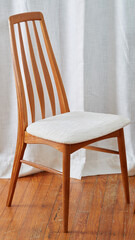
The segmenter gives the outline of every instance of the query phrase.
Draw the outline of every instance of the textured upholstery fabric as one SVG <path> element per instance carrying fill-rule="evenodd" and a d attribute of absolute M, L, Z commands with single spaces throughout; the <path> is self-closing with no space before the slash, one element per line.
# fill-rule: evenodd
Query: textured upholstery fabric
<path fill-rule="evenodd" d="M 35 122 L 28 126 L 26 131 L 31 134 L 38 137 L 50 140 L 61 143 L 72 144 L 81 142 L 96 138 L 110 133 L 114 131 L 124 127 L 125 126 L 130 122 L 129 119 L 125 118 L 121 116 L 111 114 L 107 114 L 88 112 L 84 112 L 78 111 L 76 112 L 71 112 L 54 116 Z"/>

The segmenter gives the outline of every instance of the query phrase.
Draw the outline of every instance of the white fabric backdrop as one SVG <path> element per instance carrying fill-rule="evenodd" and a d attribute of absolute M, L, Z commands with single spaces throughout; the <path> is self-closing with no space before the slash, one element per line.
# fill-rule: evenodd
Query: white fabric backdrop
<path fill-rule="evenodd" d="M 47 27 L 66 90 L 71 110 L 80 110 L 109 113 L 121 114 L 130 118 L 133 123 L 125 129 L 129 175 L 135 174 L 135 126 L 134 122 L 135 116 L 135 110 L 134 106 L 135 100 L 135 82 L 134 78 L 135 56 L 135 26 L 134 22 L 135 10 L 135 1 L 131 0 L 85 0 L 58 0 L 1 0 L 0 5 L 0 100 L 0 176 L 1 178 L 10 177 L 13 162 L 17 131 L 17 109 L 14 79 L 10 49 L 9 41 L 8 24 L 7 20 L 10 15 L 28 11 L 42 11 L 44 15 Z M 118 157 L 102 153 L 92 152 L 88 152 L 81 150 L 72 155 L 71 176 L 77 178 L 81 178 L 81 176 L 98 174 L 113 173 L 120 172 L 119 161 Z M 24 159 L 36 161 L 38 159 L 44 165 L 61 170 L 62 164 L 61 159 L 61 155 L 58 151 L 46 146 L 30 145 L 26 151 Z M 116 149 L 117 147 L 115 140 L 100 142 L 100 146 L 103 146 Z M 23 166 L 21 170 L 21 175 L 25 175 L 38 171 L 28 166 Z M 48 116 L 50 114 L 48 108 Z"/>

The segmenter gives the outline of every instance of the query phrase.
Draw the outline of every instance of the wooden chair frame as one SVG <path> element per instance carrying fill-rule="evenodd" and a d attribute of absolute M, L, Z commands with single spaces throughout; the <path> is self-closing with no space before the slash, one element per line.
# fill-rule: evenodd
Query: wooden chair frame
<path fill-rule="evenodd" d="M 70 177 L 70 154 L 82 148 L 109 153 L 115 154 L 119 154 L 124 188 L 125 195 L 127 204 L 130 201 L 129 196 L 129 190 L 127 168 L 126 155 L 123 128 L 116 131 L 101 137 L 91 140 L 74 144 L 67 144 L 59 143 L 43 139 L 29 134 L 26 130 L 28 124 L 27 109 L 25 95 L 19 61 L 15 36 L 14 24 L 18 25 L 19 40 L 20 42 L 22 59 L 25 77 L 29 100 L 30 107 L 31 111 L 32 121 L 33 123 L 35 120 L 35 107 L 33 91 L 28 67 L 24 48 L 23 41 L 20 24 L 21 22 L 25 22 L 29 48 L 33 70 L 41 109 L 42 117 L 43 119 L 45 116 L 45 107 L 43 90 L 41 81 L 33 49 L 29 30 L 27 21 L 32 21 L 39 54 L 49 96 L 53 115 L 56 115 L 54 95 L 52 85 L 46 63 L 44 57 L 41 45 L 39 39 L 35 21 L 36 20 L 40 21 L 40 23 L 46 47 L 55 82 L 58 94 L 59 101 L 60 105 L 61 113 L 70 112 L 66 95 L 59 70 L 57 64 L 52 48 L 47 31 L 44 19 L 42 13 L 38 12 L 32 12 L 30 13 L 25 13 L 12 16 L 9 18 L 9 22 L 12 53 L 16 87 L 17 94 L 18 110 L 18 132 L 15 155 L 11 178 L 8 196 L 7 201 L 7 207 L 11 206 L 12 201 L 20 169 L 22 163 L 38 168 L 42 170 L 60 174 L 62 173 L 52 169 L 36 163 L 23 160 L 24 151 L 25 151 L 27 144 L 43 144 L 48 145 L 58 150 L 63 153 L 63 219 L 64 233 L 68 232 L 69 199 Z M 106 139 L 117 137 L 119 151 L 116 151 L 87 145 Z"/>

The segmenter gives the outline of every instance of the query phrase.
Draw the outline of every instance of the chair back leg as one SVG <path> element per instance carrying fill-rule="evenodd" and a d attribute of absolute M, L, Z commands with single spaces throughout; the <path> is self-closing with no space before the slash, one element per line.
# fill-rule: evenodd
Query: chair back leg
<path fill-rule="evenodd" d="M 122 176 L 123 183 L 125 195 L 126 201 L 128 203 L 130 203 L 129 189 L 128 176 L 127 167 L 126 152 L 125 147 L 124 132 L 122 128 L 120 131 L 120 133 L 118 137 L 118 143 L 119 151 L 120 161 Z"/>
<path fill-rule="evenodd" d="M 70 184 L 70 154 L 67 147 L 65 147 L 63 154 L 63 227 L 64 233 L 67 233 L 68 231 L 68 224 L 69 208 L 69 200 Z"/>
<path fill-rule="evenodd" d="M 21 162 L 20 161 L 23 157 L 26 146 L 26 144 L 22 141 L 21 143 L 20 140 L 17 140 L 16 149 L 14 161 L 13 166 L 11 178 L 10 183 L 8 195 L 6 206 L 10 207 L 12 202 L 13 197 L 16 185 L 19 173 L 21 165 Z"/>

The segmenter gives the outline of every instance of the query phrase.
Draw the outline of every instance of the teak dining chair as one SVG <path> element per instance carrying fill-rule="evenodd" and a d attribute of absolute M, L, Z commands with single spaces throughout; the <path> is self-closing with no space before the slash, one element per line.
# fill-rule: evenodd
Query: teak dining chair
<path fill-rule="evenodd" d="M 59 70 L 57 64 L 49 38 L 43 15 L 41 12 L 28 12 L 9 17 L 9 22 L 11 45 L 15 78 L 18 107 L 18 132 L 15 156 L 7 201 L 7 206 L 11 206 L 12 201 L 20 168 L 22 163 L 47 171 L 57 173 L 58 171 L 52 169 L 36 163 L 23 160 L 23 157 L 27 144 L 46 144 L 62 152 L 63 156 L 63 220 L 64 232 L 68 232 L 69 199 L 70 175 L 70 154 L 82 148 L 115 154 L 119 154 L 126 201 L 129 204 L 129 190 L 127 168 L 126 155 L 125 148 L 123 127 L 129 124 L 129 120 L 121 116 L 109 114 L 75 111 L 77 112 L 70 112 L 66 95 Z M 52 111 L 53 117 L 45 118 L 45 103 L 43 87 L 34 49 L 33 47 L 29 21 L 31 21 L 40 61 L 44 76 Z M 34 94 L 30 71 L 28 65 L 26 50 L 24 46 L 24 37 L 22 33 L 22 21 L 24 23 L 27 39 L 27 43 L 36 87 L 40 105 L 42 118 L 40 121 L 35 121 L 35 105 Z M 56 115 L 55 99 L 53 87 L 41 44 L 40 35 L 37 26 L 41 26 L 41 30 L 53 75 L 57 91 L 60 106 L 61 114 Z M 117 137 L 119 151 L 116 151 L 87 145 L 98 141 Z M 32 123 L 28 125 L 28 120 L 26 98 L 23 78 L 25 78 L 26 86 L 31 113 Z M 24 75 L 22 73 L 17 46 L 18 42 L 20 46 L 21 62 L 23 67 Z M 36 24 L 39 20 L 40 25 Z M 17 32 L 15 30 L 15 25 L 16 25 Z M 16 36 L 18 33 L 18 39 Z"/>

